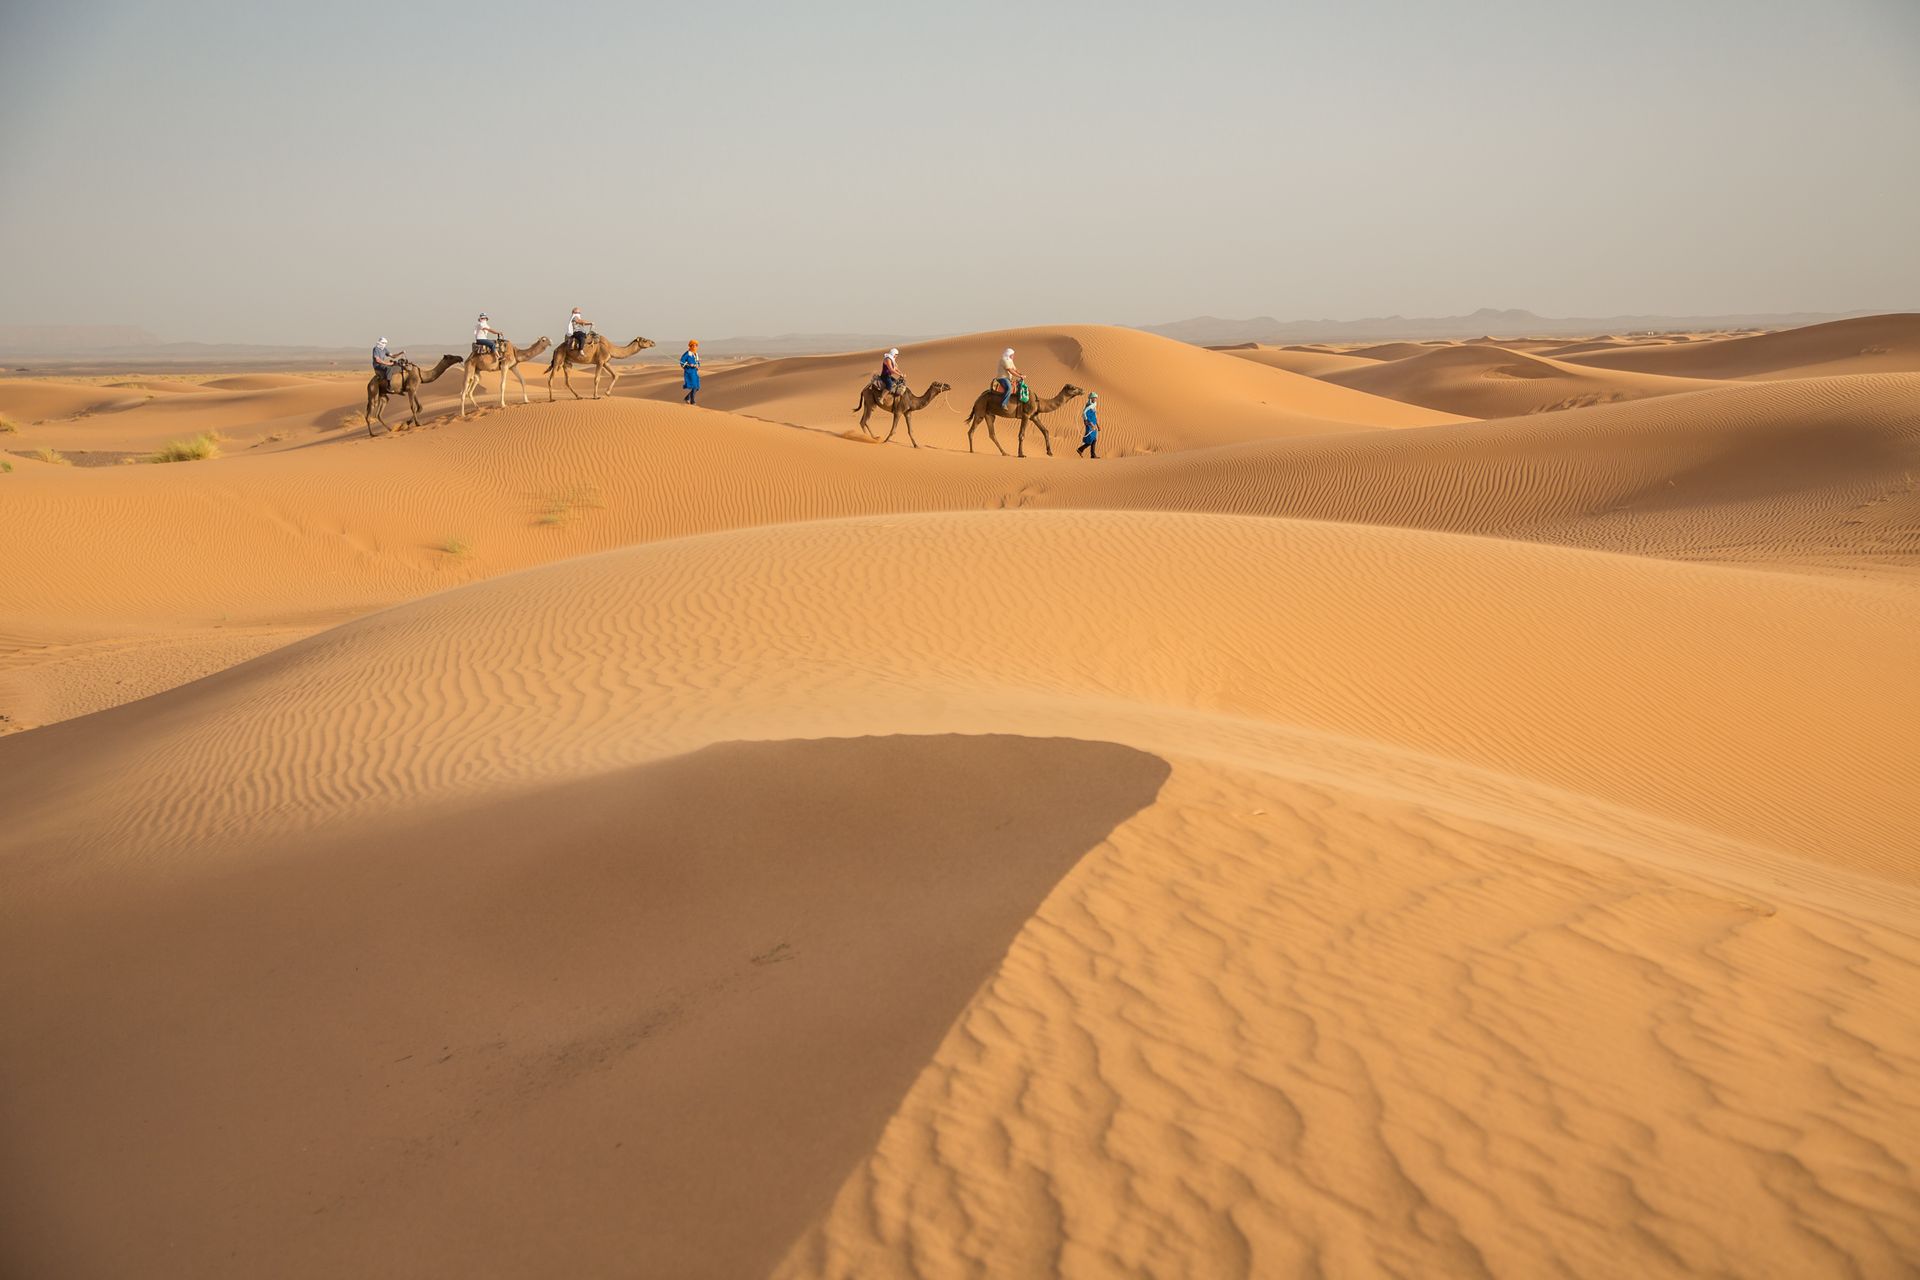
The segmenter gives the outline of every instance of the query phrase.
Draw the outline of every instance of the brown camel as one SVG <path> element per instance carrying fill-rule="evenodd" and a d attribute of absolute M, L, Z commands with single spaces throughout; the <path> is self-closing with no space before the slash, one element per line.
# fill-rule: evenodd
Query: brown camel
<path fill-rule="evenodd" d="M 430 374 L 423 374 L 420 366 L 404 359 L 396 367 L 397 387 L 389 392 L 386 380 L 378 370 L 371 376 L 367 389 L 366 422 L 370 438 L 373 434 L 373 423 L 377 420 L 383 428 L 387 427 L 381 412 L 389 395 L 406 394 L 411 406 L 409 425 L 417 426 L 421 404 L 417 394 L 417 387 L 435 381 L 450 368 L 463 363 L 457 355 L 443 355 Z"/>
<path fill-rule="evenodd" d="M 1053 453 L 1047 428 L 1040 419 L 1042 414 L 1056 410 L 1084 393 L 1083 389 L 1069 383 L 1064 385 L 1058 394 L 1048 399 L 1021 403 L 1016 399 L 1011 408 L 1003 408 L 1003 394 L 999 389 L 990 387 L 977 398 L 968 416 L 968 451 L 973 452 L 973 433 L 982 422 L 986 424 L 991 440 L 1003 456 L 1005 449 L 998 444 L 993 421 L 1001 416 L 1018 419 L 1020 427 L 1017 443 L 1017 456 L 1024 457 L 1024 436 L 1029 422 L 1037 429 L 1050 457 Z"/>
<path fill-rule="evenodd" d="M 465 362 L 465 381 L 462 393 L 461 418 L 466 417 L 469 400 L 477 408 L 477 392 L 483 372 L 501 370 L 500 407 L 506 408 L 506 373 L 511 372 L 521 387 L 524 404 L 529 403 L 528 392 L 516 366 L 521 362 L 531 360 L 550 346 L 549 339 L 542 335 L 531 347 L 520 349 L 504 338 L 498 338 L 498 354 L 482 349 L 469 355 Z"/>
<path fill-rule="evenodd" d="M 904 415 L 910 441 L 914 448 L 918 447 L 911 424 L 911 414 L 925 407 L 941 394 L 951 389 L 949 384 L 936 381 L 921 395 L 884 393 L 870 382 L 862 391 L 860 401 L 854 408 L 861 412 L 860 427 L 870 437 L 875 436 L 869 425 L 870 414 L 877 408 L 892 413 L 892 426 L 882 443 L 890 442 L 898 428 Z"/>
<path fill-rule="evenodd" d="M 551 379 L 556 370 L 560 371 L 567 389 L 578 399 L 578 393 L 572 389 L 567 367 L 574 364 L 591 364 L 594 369 L 594 399 L 600 398 L 599 377 L 603 369 L 609 374 L 608 394 L 612 394 L 619 372 L 611 367 L 610 361 L 632 355 L 656 344 L 650 339 L 639 336 L 623 347 L 613 347 L 605 338 L 595 334 L 587 339 L 582 350 L 576 353 L 570 341 L 564 341 L 554 349 L 547 371 L 547 382 L 550 403 L 553 398 Z"/>

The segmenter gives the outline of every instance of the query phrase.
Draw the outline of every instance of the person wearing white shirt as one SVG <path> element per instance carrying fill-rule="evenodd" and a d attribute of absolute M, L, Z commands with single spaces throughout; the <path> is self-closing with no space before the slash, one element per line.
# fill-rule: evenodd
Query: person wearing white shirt
<path fill-rule="evenodd" d="M 568 324 L 569 339 L 572 343 L 576 353 L 584 352 L 587 335 L 592 331 L 592 323 L 584 317 L 581 309 L 576 306 L 572 311 Z"/>
<path fill-rule="evenodd" d="M 498 339 L 502 336 L 499 331 L 492 328 L 486 313 L 481 313 L 477 320 L 474 333 L 474 345 L 476 350 L 483 349 L 496 356 L 498 355 Z"/>

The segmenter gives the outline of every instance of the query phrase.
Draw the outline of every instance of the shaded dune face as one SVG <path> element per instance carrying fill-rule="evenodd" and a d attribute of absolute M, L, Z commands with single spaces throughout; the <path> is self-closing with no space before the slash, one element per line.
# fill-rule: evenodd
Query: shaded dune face
<path fill-rule="evenodd" d="M 585 1274 L 617 1257 L 636 1275 L 762 1275 L 864 1157 L 941 1038 L 1057 881 L 1158 793 L 1169 767 L 1130 747 L 1062 739 L 938 736 L 722 744 L 671 760 L 452 811 L 377 820 L 174 876 L 141 876 L 44 901 L 0 937 L 6 1151 L 0 1187 L 12 1224 L 0 1246 L 0 1270 L 10 1275 Z"/>

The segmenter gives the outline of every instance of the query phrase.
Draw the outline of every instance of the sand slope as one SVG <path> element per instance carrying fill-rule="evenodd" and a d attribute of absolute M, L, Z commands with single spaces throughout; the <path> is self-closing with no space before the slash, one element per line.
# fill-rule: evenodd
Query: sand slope
<path fill-rule="evenodd" d="M 1329 374 L 1370 367 L 1375 363 L 1364 357 L 1328 351 L 1308 350 L 1295 347 L 1277 347 L 1250 344 L 1219 349 L 1235 357 L 1291 372 L 1313 377 L 1323 377 Z"/>
<path fill-rule="evenodd" d="M 197 684 L 0 743 L 5 898 L 26 928 L 1 971 L 21 975 L 25 955 L 67 976 L 5 987 L 6 1021 L 37 1029 L 8 1063 L 19 1154 L 35 1170 L 33 1262 L 149 1253 L 156 1224 L 78 1228 L 94 1198 L 150 1198 L 194 1275 L 228 1266 L 233 1213 L 274 1239 L 297 1219 L 316 1275 L 407 1236 L 424 1274 L 515 1256 L 512 1214 L 473 1214 L 529 1158 L 591 1171 L 596 1202 L 645 1203 L 653 1177 L 680 1182 L 679 1222 L 731 1222 L 736 1147 L 726 1141 L 665 1143 L 671 1167 L 599 1151 L 612 1114 L 660 1124 L 643 1081 L 698 1078 L 725 1040 L 619 1032 L 661 1001 L 638 987 L 624 1013 L 573 985 L 529 1004 L 551 968 L 520 971 L 512 956 L 544 954 L 563 919 L 566 972 L 616 973 L 646 929 L 620 913 L 583 917 L 567 886 L 607 884 L 613 852 L 554 817 L 586 809 L 613 832 L 709 822 L 714 806 L 752 805 L 741 776 L 791 772 L 835 827 L 849 812 L 923 789 L 863 757 L 827 767 L 829 785 L 797 758 L 723 763 L 713 782 L 659 783 L 699 815 L 647 802 L 652 785 L 620 771 L 736 739 L 987 730 L 1151 744 L 1174 765 L 1168 801 L 1058 847 L 1062 878 L 853 1170 L 793 1262 L 858 1274 L 982 1258 L 989 1271 L 1071 1250 L 1149 1268 L 1207 1258 L 1209 1272 L 1261 1272 L 1333 1250 L 1356 1265 L 1465 1265 L 1464 1258 L 1532 1271 L 1568 1250 L 1743 1271 L 1847 1256 L 1883 1274 L 1913 1244 L 1899 1211 L 1920 1158 L 1903 1083 L 1917 1056 L 1913 762 L 1920 687 L 1901 651 L 1920 601 L 1910 589 L 1773 576 L 1440 534 L 1248 518 L 1093 512 L 885 517 L 746 530 L 631 549 L 508 575 L 352 623 Z M 152 930 L 140 953 L 182 956 L 152 978 L 193 991 L 270 936 L 205 928 L 245 901 L 300 964 L 265 965 L 207 1018 L 158 1035 L 119 962 L 70 952 L 114 902 Z M 1074 808 L 1064 796 L 1122 781 L 1120 800 L 1085 801 L 1108 826 L 1145 801 L 1155 779 L 1114 762 L 1029 761 L 1016 777 L 931 761 L 998 815 L 1012 790 Z M 816 854 L 785 820 L 727 829 L 738 866 L 673 914 L 732 911 L 736 885 Z M 846 887 L 862 920 L 859 967 L 910 973 L 920 931 Z M 646 1219 L 546 1218 L 550 1248 L 581 1261 L 637 1248 Z M 412 976 L 380 1016 L 344 1031 L 330 1009 L 363 1007 L 352 963 Z M 592 1078 L 520 1119 L 524 1063 L 567 1061 Z M 131 1147 L 131 1118 L 162 1105 L 184 1134 L 244 1118 L 210 1148 L 167 1137 Z M 690 1017 L 753 1025 L 762 1006 L 700 990 L 680 1001 Z M 400 1085 L 413 1052 L 475 1060 L 437 1085 Z M 537 830 L 555 841 L 537 864 L 476 834 Z M 278 901 L 353 903 L 287 934 Z M 983 890 L 999 920 L 1032 908 L 1033 883 Z M 354 856 L 377 857 L 383 906 L 369 924 Z M 820 1017 L 843 970 L 789 993 Z M 479 936 L 506 967 L 475 974 L 461 956 Z M 771 1223 L 821 1188 L 768 1191 Z M 446 1118 L 416 1139 L 387 1107 Z M 764 929 L 708 953 L 750 963 Z M 451 903 L 420 918 L 450 874 L 465 887 Z M 553 795 L 510 815 L 487 797 Z M 592 805 L 559 788 L 605 778 Z M 311 1063 L 312 1087 L 268 1064 Z M 1810 1171 L 1785 1182 L 1768 1172 L 1784 1159 Z"/>
<path fill-rule="evenodd" d="M 1920 378 L 1891 376 L 1745 387 L 1491 423 L 1269 441 L 1114 462 L 968 455 L 943 448 L 871 447 L 831 433 L 628 399 L 522 408 L 389 439 L 316 427 L 289 447 L 191 464 L 83 470 L 21 462 L 0 505 L 0 539 L 16 550 L 15 572 L 0 582 L 0 710 L 19 726 L 112 704 L 223 666 L 239 633 L 292 637 L 354 613 L 498 573 L 610 547 L 762 523 L 917 510 L 1088 507 L 1278 515 L 1442 529 L 1687 559 L 1898 573 L 1920 543 Z"/>
<path fill-rule="evenodd" d="M 1567 356 L 1567 360 L 1595 368 L 1699 378 L 1730 379 L 1770 379 L 1875 373 L 1920 371 L 1920 314 L 1894 314 L 1842 320 L 1792 330 L 1709 341 L 1592 352 Z"/>
<path fill-rule="evenodd" d="M 1347 369 L 1331 369 L 1318 375 L 1339 385 L 1460 415 L 1483 418 L 1510 417 L 1703 389 L 1699 380 L 1615 371 L 1607 373 L 1494 346 L 1466 344 L 1433 349 L 1423 354 L 1385 363 L 1374 362 Z"/>

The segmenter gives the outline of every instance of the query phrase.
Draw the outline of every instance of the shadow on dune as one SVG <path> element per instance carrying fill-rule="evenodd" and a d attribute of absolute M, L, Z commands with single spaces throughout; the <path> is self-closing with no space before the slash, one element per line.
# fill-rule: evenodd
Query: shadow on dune
<path fill-rule="evenodd" d="M 944 736 L 725 744 L 654 765 L 427 818 L 417 814 L 132 882 L 18 912 L 0 947 L 0 1077 L 7 1081 L 0 1191 L 16 1226 L 0 1257 L 9 1273 L 188 1275 L 760 1274 L 772 1266 L 865 1154 L 948 1028 L 1057 880 L 1158 793 L 1168 765 L 1129 747 L 1068 740 Z"/>

